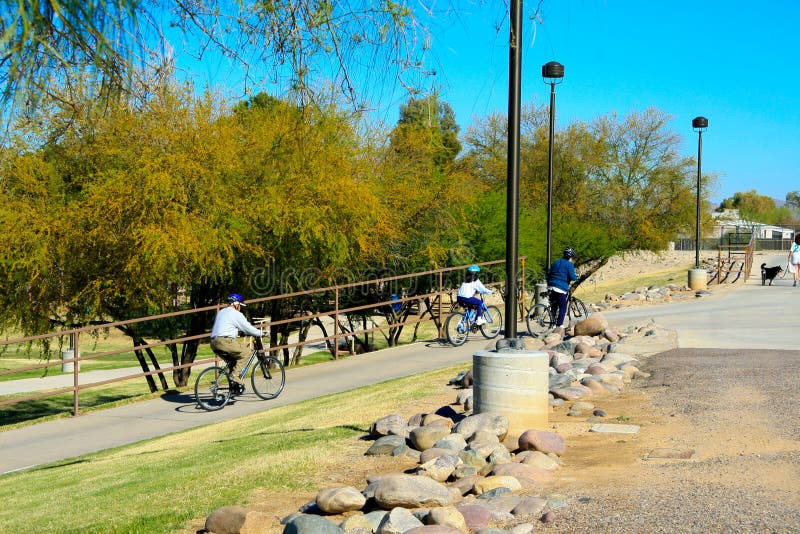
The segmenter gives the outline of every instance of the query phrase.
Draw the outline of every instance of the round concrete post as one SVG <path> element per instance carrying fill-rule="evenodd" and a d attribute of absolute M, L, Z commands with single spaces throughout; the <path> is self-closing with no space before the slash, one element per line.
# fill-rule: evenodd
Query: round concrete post
<path fill-rule="evenodd" d="M 479 351 L 473 355 L 473 391 L 474 413 L 493 413 L 506 416 L 509 421 L 509 434 L 518 436 L 527 429 L 548 429 L 549 394 L 549 356 L 546 352 L 511 349 L 502 349 L 498 351 Z"/>
<path fill-rule="evenodd" d="M 74 350 L 69 349 L 61 351 L 61 357 L 62 361 L 61 370 L 63 372 L 73 372 L 74 368 L 75 362 L 71 361 L 66 362 L 63 360 L 72 360 L 75 358 L 74 354 Z M 78 362 L 78 370 L 80 370 L 80 362 Z"/>
<path fill-rule="evenodd" d="M 688 285 L 691 290 L 696 290 L 707 289 L 707 273 L 706 269 L 700 268 L 697 268 L 688 270 Z"/>
<path fill-rule="evenodd" d="M 547 292 L 547 283 L 535 283 L 535 296 L 534 300 L 535 304 L 548 304 L 549 302 L 546 292 Z"/>

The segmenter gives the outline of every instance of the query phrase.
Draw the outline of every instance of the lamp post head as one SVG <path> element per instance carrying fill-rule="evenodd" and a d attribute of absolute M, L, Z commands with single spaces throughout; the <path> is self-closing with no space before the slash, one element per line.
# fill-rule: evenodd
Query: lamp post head
<path fill-rule="evenodd" d="M 542 76 L 544 83 L 555 85 L 563 81 L 564 73 L 564 66 L 558 62 L 552 61 L 542 65 Z"/>
<path fill-rule="evenodd" d="M 708 119 L 702 116 L 698 116 L 692 120 L 692 126 L 695 131 L 701 132 L 708 128 Z"/>

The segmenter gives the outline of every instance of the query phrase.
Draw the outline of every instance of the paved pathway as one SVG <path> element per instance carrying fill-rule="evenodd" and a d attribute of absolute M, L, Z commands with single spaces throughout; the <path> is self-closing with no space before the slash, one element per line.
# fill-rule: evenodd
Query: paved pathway
<path fill-rule="evenodd" d="M 480 337 L 459 348 L 432 342 L 403 346 L 333 362 L 287 370 L 287 388 L 277 400 L 263 402 L 250 394 L 219 412 L 205 412 L 197 409 L 190 394 L 172 394 L 153 400 L 43 423 L 0 433 L 0 474 L 70 458 L 108 448 L 119 446 L 320 396 L 457 364 L 470 365 L 473 353 L 495 343 Z M 680 346 L 686 348 L 766 348 L 795 350 L 797 343 L 798 316 L 787 313 L 800 303 L 800 288 L 791 288 L 791 277 L 777 280 L 773 286 L 761 286 L 756 266 L 756 273 L 746 285 L 695 301 L 665 305 L 642 306 L 606 313 L 612 325 L 619 326 L 652 318 L 661 326 L 677 329 Z M 765 260 L 772 266 L 786 261 L 783 255 Z"/>

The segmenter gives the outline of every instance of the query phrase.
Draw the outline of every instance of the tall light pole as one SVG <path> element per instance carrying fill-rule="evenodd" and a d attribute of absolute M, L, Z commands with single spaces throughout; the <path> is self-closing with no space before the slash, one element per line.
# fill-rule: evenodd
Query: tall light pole
<path fill-rule="evenodd" d="M 564 66 L 558 62 L 552 61 L 542 66 L 542 77 L 544 82 L 550 85 L 549 134 L 548 173 L 547 223 L 546 250 L 546 260 L 545 271 L 550 267 L 552 260 L 551 252 L 552 220 L 553 173 L 554 128 L 555 114 L 555 86 L 563 81 L 564 73 Z"/>
<path fill-rule="evenodd" d="M 521 35 L 522 29 L 522 0 L 511 0 L 510 5 L 509 94 L 508 105 L 507 189 L 506 262 L 505 335 L 505 339 L 515 339 L 517 334 L 517 321 L 518 235 L 519 197 L 520 125 L 522 45 Z"/>
<path fill-rule="evenodd" d="M 708 128 L 708 119 L 702 116 L 698 116 L 692 120 L 692 127 L 698 134 L 698 147 L 697 170 L 697 194 L 696 217 L 695 268 L 700 268 L 699 254 L 701 237 L 700 232 L 701 198 L 701 177 L 702 145 L 702 133 Z"/>

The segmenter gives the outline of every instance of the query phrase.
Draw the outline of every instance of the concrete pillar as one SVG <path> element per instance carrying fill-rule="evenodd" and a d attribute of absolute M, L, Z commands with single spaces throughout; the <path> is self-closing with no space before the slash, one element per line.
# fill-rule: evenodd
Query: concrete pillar
<path fill-rule="evenodd" d="M 509 434 L 518 436 L 527 429 L 548 429 L 549 395 L 549 356 L 546 352 L 513 349 L 479 351 L 473 355 L 473 391 L 474 413 L 494 413 L 506 416 L 509 421 Z"/>
<path fill-rule="evenodd" d="M 61 357 L 62 361 L 61 370 L 63 372 L 74 372 L 74 366 L 76 362 L 68 361 L 70 362 L 64 362 L 64 360 L 70 360 L 74 359 L 74 352 L 72 349 L 68 349 L 61 352 Z M 78 370 L 80 370 L 80 362 L 77 362 L 78 366 Z"/>
<path fill-rule="evenodd" d="M 535 304 L 545 304 L 545 305 L 549 304 L 549 300 L 546 293 L 548 287 L 546 283 L 535 283 L 535 298 L 534 300 Z"/>
<path fill-rule="evenodd" d="M 688 285 L 691 290 L 696 290 L 707 289 L 707 283 L 708 275 L 706 269 L 700 268 L 696 268 L 688 270 Z"/>

